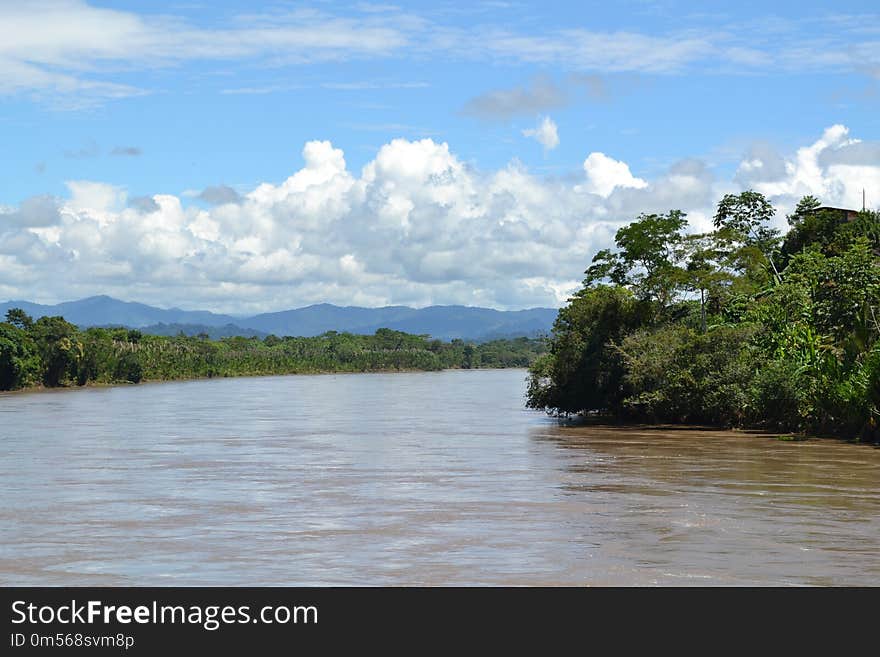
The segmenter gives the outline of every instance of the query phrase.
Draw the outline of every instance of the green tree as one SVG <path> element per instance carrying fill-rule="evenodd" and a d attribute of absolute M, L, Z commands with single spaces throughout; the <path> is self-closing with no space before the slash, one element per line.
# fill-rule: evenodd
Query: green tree
<path fill-rule="evenodd" d="M 724 249 L 719 242 L 717 233 L 689 235 L 684 239 L 686 264 L 682 276 L 683 284 L 686 289 L 700 294 L 700 325 L 702 334 L 707 332 L 707 307 L 710 296 L 720 297 L 722 290 L 732 281 L 732 275 L 723 267 Z"/>
<path fill-rule="evenodd" d="M 34 344 L 27 332 L 20 327 L 9 322 L 0 323 L 0 390 L 11 390 L 31 384 L 39 373 L 39 361 Z"/>
<path fill-rule="evenodd" d="M 598 285 L 581 289 L 559 313 L 550 338 L 549 354 L 537 360 L 531 371 L 528 393 L 529 407 L 550 409 L 558 412 L 569 413 L 584 411 L 615 411 L 623 394 L 622 378 L 625 374 L 619 352 L 614 347 L 625 335 L 646 323 L 652 309 L 648 302 L 637 299 L 628 289 L 617 286 Z"/>
<path fill-rule="evenodd" d="M 780 274 L 775 264 L 773 255 L 779 244 L 779 232 L 767 226 L 775 215 L 775 210 L 770 202 L 761 194 L 752 190 L 748 190 L 738 194 L 726 194 L 718 204 L 713 222 L 716 229 L 730 238 L 739 248 L 733 257 L 743 263 L 751 260 L 751 251 L 757 250 L 766 260 L 773 273 L 774 280 L 780 280 Z"/>
<path fill-rule="evenodd" d="M 79 332 L 76 326 L 66 321 L 60 316 L 53 317 L 41 317 L 34 323 L 29 332 L 34 340 L 42 365 L 42 379 L 44 384 L 49 387 L 61 385 L 69 378 L 76 378 L 78 365 L 84 354 L 83 346 L 78 337 Z"/>
<path fill-rule="evenodd" d="M 680 247 L 684 239 L 682 231 L 687 224 L 685 213 L 677 209 L 664 214 L 642 214 L 633 222 L 617 231 L 615 241 L 619 251 L 615 252 L 606 249 L 597 253 L 592 264 L 586 271 L 585 286 L 589 287 L 605 281 L 628 287 L 641 299 L 657 302 L 659 312 L 671 303 L 682 284 L 681 253 Z"/>
<path fill-rule="evenodd" d="M 734 426 L 742 422 L 748 412 L 748 391 L 754 376 L 758 355 L 750 340 L 755 328 L 747 326 L 721 327 L 701 334 L 685 326 L 668 324 L 660 327 L 641 329 L 625 337 L 619 347 L 625 366 L 625 381 L 629 395 L 621 402 L 629 415 L 653 421 L 707 423 Z"/>
<path fill-rule="evenodd" d="M 470 369 L 474 367 L 474 362 L 476 351 L 476 349 L 473 344 L 468 343 L 464 346 L 463 353 L 463 368 Z"/>
<path fill-rule="evenodd" d="M 12 308 L 7 310 L 6 317 L 7 322 L 21 329 L 28 330 L 33 324 L 33 319 L 23 310 L 19 308 Z"/>
<path fill-rule="evenodd" d="M 847 340 L 855 340 L 855 350 L 860 352 L 871 346 L 878 337 L 877 315 L 880 304 L 880 269 L 866 238 L 858 238 L 848 249 L 839 255 L 829 257 L 818 251 L 807 251 L 794 256 L 786 271 L 788 284 L 801 287 L 809 296 L 810 323 L 819 333 L 832 336 L 839 345 L 844 346 Z"/>
<path fill-rule="evenodd" d="M 115 368 L 114 375 L 115 380 L 126 381 L 132 383 L 139 383 L 143 377 L 143 368 L 135 353 L 129 351 L 119 359 Z"/>
<path fill-rule="evenodd" d="M 841 221 L 840 213 L 833 210 L 819 210 L 820 203 L 814 196 L 805 196 L 798 203 L 795 209 L 787 218 L 790 228 L 782 243 L 782 254 L 785 264 L 795 255 L 807 248 L 813 247 L 827 253 L 829 246 L 833 243 Z"/>

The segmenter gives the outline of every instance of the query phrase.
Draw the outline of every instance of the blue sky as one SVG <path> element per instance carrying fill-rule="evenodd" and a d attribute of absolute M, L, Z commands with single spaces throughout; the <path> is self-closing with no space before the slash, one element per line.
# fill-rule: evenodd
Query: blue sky
<path fill-rule="evenodd" d="M 595 251 L 634 210 L 675 205 L 690 211 L 696 229 L 711 210 L 712 194 L 763 184 L 782 211 L 802 192 L 817 193 L 831 203 L 852 203 L 859 185 L 875 183 L 880 156 L 880 17 L 876 3 L 494 2 L 312 3 L 36 1 L 0 3 L 0 244 L 6 243 L 6 276 L 0 275 L 0 296 L 27 295 L 49 301 L 91 293 L 228 310 L 260 310 L 325 300 L 341 303 L 468 303 L 509 307 L 561 304 Z M 317 248 L 322 232 L 308 213 L 308 196 L 318 189 L 284 183 L 304 166 L 304 145 L 325 140 L 342 153 L 350 186 L 321 179 L 321 203 L 345 204 L 323 235 L 343 236 L 344 246 L 326 253 Z M 502 239 L 518 221 L 530 255 L 510 283 L 517 260 L 503 259 L 471 272 L 449 265 L 449 258 L 518 247 L 488 240 L 487 226 Z M 384 177 L 364 178 L 364 171 L 384 150 L 407 171 L 386 167 Z M 424 187 L 443 172 L 454 172 L 455 190 L 427 196 Z M 526 176 L 499 202 L 505 170 Z M 538 197 L 563 199 L 540 219 L 533 204 Z M 371 191 L 379 190 L 397 225 L 388 224 Z M 383 230 L 386 252 L 376 255 L 368 237 Z M 153 232 L 120 233 L 126 222 L 151 224 Z M 420 221 L 437 229 L 438 243 L 417 235 Z M 317 171 L 334 157 L 329 145 L 313 163 Z M 156 196 L 175 198 L 182 214 L 171 220 L 169 205 Z M 87 252 L 107 271 L 102 274 L 81 264 Z M 345 279 L 345 262 L 353 262 L 361 283 Z M 427 171 L 425 180 L 394 178 L 411 170 Z M 546 235 L 569 230 L 567 248 Z M 451 236 L 465 225 L 477 232 L 458 241 Z M 61 269 L 67 272 L 65 285 L 46 283 Z M 160 240 L 165 245 L 140 252 L 135 246 Z M 200 282 L 189 286 L 173 280 L 184 274 Z M 120 249 L 127 242 L 137 252 L 128 259 Z M 276 189 L 268 196 L 256 194 L 263 183 Z M 694 180 L 681 186 L 682 170 Z"/>

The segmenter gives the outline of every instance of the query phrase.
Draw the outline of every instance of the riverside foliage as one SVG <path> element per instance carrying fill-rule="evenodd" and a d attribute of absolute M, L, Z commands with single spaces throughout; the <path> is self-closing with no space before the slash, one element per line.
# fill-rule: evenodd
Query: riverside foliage
<path fill-rule="evenodd" d="M 137 383 L 143 380 L 167 380 L 188 378 L 330 372 L 353 372 L 492 367 L 527 367 L 545 348 L 544 340 L 532 338 L 504 339 L 475 344 L 457 340 L 444 342 L 388 329 L 380 329 L 373 335 L 329 332 L 317 337 L 229 337 L 214 341 L 204 335 L 195 337 L 150 335 L 124 328 L 90 328 L 83 330 L 59 317 L 43 317 L 35 321 L 19 309 L 11 309 L 0 324 L 0 391 L 40 385 L 50 387 L 96 383 Z"/>
<path fill-rule="evenodd" d="M 789 231 L 783 236 L 768 226 L 775 210 L 761 194 L 751 191 L 723 197 L 714 219 L 714 231 L 687 235 L 684 213 L 644 214 L 616 233 L 616 250 L 602 250 L 594 258 L 581 288 L 558 313 L 547 353 L 537 359 L 530 369 L 528 405 L 560 414 L 602 414 L 628 420 L 700 423 L 724 426 L 762 427 L 788 432 L 807 432 L 878 441 L 880 415 L 880 212 L 862 211 L 854 220 L 841 211 L 822 208 L 814 197 L 804 197 L 788 217 Z"/>

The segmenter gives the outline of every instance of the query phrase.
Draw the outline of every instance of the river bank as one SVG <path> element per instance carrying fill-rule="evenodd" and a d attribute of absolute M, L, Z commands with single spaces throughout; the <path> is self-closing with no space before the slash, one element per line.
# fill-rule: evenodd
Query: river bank
<path fill-rule="evenodd" d="M 278 373 L 255 373 L 209 377 L 182 377 L 170 379 L 143 379 L 136 383 L 129 381 L 118 381 L 106 382 L 90 381 L 82 385 L 72 384 L 54 386 L 36 385 L 9 390 L 0 390 L 0 397 L 27 394 L 66 392 L 82 390 L 98 390 L 112 388 L 126 388 L 178 383 L 215 381 L 231 379 L 257 379 L 277 377 L 317 377 L 340 376 L 433 373 L 456 371 L 518 370 L 527 375 L 528 369 L 523 366 L 474 367 L 473 368 L 451 367 L 437 370 L 402 369 L 368 370 L 301 371 Z"/>
<path fill-rule="evenodd" d="M 850 437 L 828 434 L 792 431 L 785 432 L 759 425 L 748 425 L 728 426 L 708 424 L 698 424 L 686 422 L 651 421 L 628 418 L 617 418 L 595 414 L 562 416 L 548 413 L 549 416 L 555 418 L 560 426 L 573 428 L 622 429 L 620 430 L 641 429 L 661 432 L 667 430 L 673 431 L 740 432 L 744 434 L 765 436 L 783 442 L 804 442 L 810 440 L 832 440 L 852 444 L 860 444 L 880 447 L 880 442 L 862 439 L 858 436 Z"/>
<path fill-rule="evenodd" d="M 804 196 L 787 218 L 789 229 L 783 236 L 771 223 L 776 211 L 763 194 L 750 190 L 720 198 L 710 233 L 693 234 L 680 210 L 640 215 L 615 232 L 615 248 L 596 251 L 582 286 L 559 312 L 547 353 L 533 364 L 528 394 L 530 407 L 567 412 L 601 411 L 636 420 L 655 420 L 769 428 L 784 434 L 801 432 L 880 442 L 880 213 L 866 209 L 856 214 L 822 206 L 815 197 Z"/>
<path fill-rule="evenodd" d="M 546 350 L 545 340 L 524 337 L 469 343 L 459 340 L 448 342 L 386 329 L 367 335 L 330 332 L 316 337 L 223 338 L 218 340 L 180 335 L 172 337 L 143 334 L 137 330 L 91 328 L 82 330 L 58 317 L 43 317 L 35 321 L 24 315 L 12 313 L 10 322 L 0 322 L 0 391 L 38 386 L 53 387 L 76 385 L 230 377 L 246 375 L 281 375 L 303 373 L 421 371 L 436 371 L 450 368 L 525 367 Z"/>

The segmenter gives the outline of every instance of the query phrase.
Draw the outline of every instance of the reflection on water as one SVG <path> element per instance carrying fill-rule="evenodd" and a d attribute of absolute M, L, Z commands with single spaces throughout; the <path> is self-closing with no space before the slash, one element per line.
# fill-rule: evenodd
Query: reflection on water
<path fill-rule="evenodd" d="M 0 584 L 272 585 L 353 584 L 880 584 L 880 558 L 875 547 L 880 528 L 880 449 L 825 441 L 782 443 L 764 435 L 698 430 L 560 426 L 542 414 L 523 410 L 523 370 L 244 378 L 0 396 L 0 491 Z"/>

